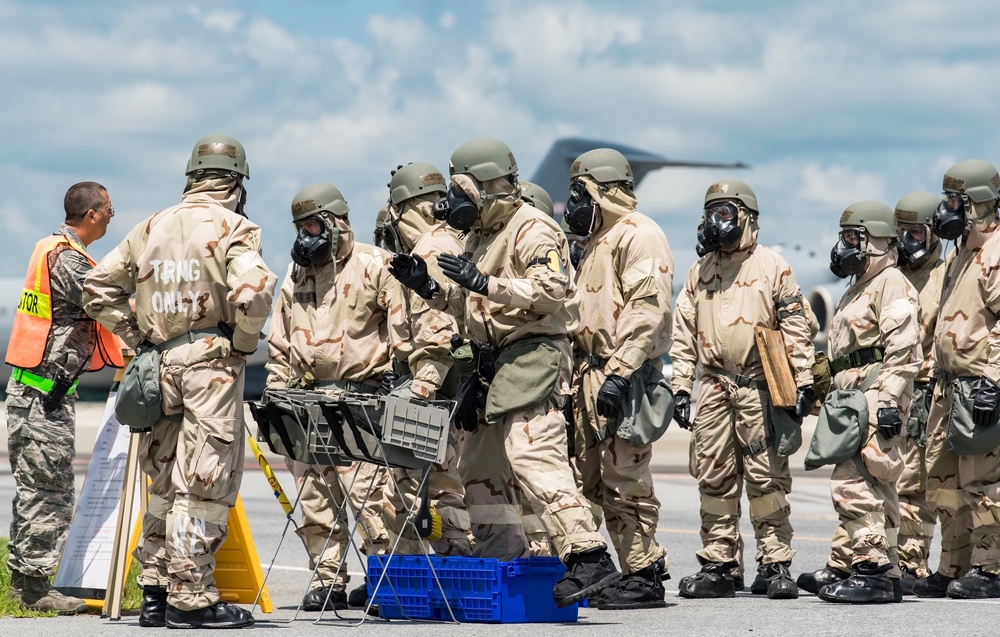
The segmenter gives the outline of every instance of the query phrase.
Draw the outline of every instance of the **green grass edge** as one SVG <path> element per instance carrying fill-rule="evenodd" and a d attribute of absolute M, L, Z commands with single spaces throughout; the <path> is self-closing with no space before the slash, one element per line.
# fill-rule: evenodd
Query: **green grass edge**
<path fill-rule="evenodd" d="M 9 553 L 8 548 L 9 539 L 5 537 L 0 537 L 0 617 L 52 617 L 58 615 L 53 611 L 39 611 L 28 609 L 11 600 L 8 595 L 10 583 L 10 572 L 7 563 Z M 137 583 L 140 567 L 136 560 L 132 561 L 123 596 L 122 611 L 131 611 L 136 610 L 141 606 L 142 595 Z M 101 615 L 102 608 L 88 608 L 86 614 Z"/>

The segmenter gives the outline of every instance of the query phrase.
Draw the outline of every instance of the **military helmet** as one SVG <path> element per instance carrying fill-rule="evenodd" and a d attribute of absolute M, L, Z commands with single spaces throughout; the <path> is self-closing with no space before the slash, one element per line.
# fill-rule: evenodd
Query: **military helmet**
<path fill-rule="evenodd" d="M 447 186 L 443 174 L 431 164 L 423 162 L 415 162 L 400 167 L 394 171 L 388 186 L 390 190 L 390 199 L 393 204 L 397 205 L 404 201 L 415 197 L 433 192 L 447 193 Z"/>
<path fill-rule="evenodd" d="M 842 214 L 839 225 L 843 227 L 864 227 L 869 236 L 874 237 L 898 238 L 897 227 L 893 209 L 883 203 L 872 201 L 860 201 L 847 207 Z"/>
<path fill-rule="evenodd" d="M 450 175 L 461 174 L 468 174 L 481 182 L 487 181 L 516 173 L 518 169 L 515 158 L 507 145 L 499 139 L 491 138 L 480 138 L 468 142 L 462 145 L 453 152 L 449 164 Z"/>
<path fill-rule="evenodd" d="M 704 203 L 706 208 L 713 202 L 724 200 L 736 200 L 740 202 L 748 209 L 754 212 L 759 212 L 758 203 L 755 193 L 749 185 L 742 181 L 734 179 L 727 179 L 711 184 L 706 192 Z"/>
<path fill-rule="evenodd" d="M 1000 177 L 996 168 L 988 162 L 983 160 L 965 160 L 951 167 L 945 174 L 943 180 L 943 190 L 966 194 L 973 203 L 980 203 L 1000 198 Z"/>
<path fill-rule="evenodd" d="M 521 198 L 529 201 L 531 205 L 550 216 L 553 216 L 553 203 L 551 198 L 545 189 L 535 183 L 522 181 L 519 184 L 521 188 Z"/>
<path fill-rule="evenodd" d="M 331 184 L 323 182 L 319 182 L 307 186 L 299 191 L 292 200 L 291 209 L 293 221 L 299 221 L 311 216 L 326 212 L 338 216 L 346 216 L 349 211 L 349 207 L 340 190 Z"/>
<path fill-rule="evenodd" d="M 627 160 L 623 154 L 616 150 L 608 148 L 598 148 L 583 153 L 572 163 L 570 170 L 570 179 L 572 180 L 584 175 L 588 175 L 599 183 L 626 182 L 630 184 L 634 183 L 632 170 Z"/>
<path fill-rule="evenodd" d="M 199 139 L 194 146 L 187 167 L 185 174 L 189 175 L 199 170 L 208 170 L 237 173 L 246 179 L 250 178 L 249 168 L 244 147 L 240 142 L 231 136 L 220 134 L 210 134 Z"/>
<path fill-rule="evenodd" d="M 915 191 L 905 195 L 897 202 L 894 212 L 896 224 L 918 224 L 927 225 L 931 224 L 932 216 L 941 202 L 941 197 L 936 194 L 924 191 Z"/>

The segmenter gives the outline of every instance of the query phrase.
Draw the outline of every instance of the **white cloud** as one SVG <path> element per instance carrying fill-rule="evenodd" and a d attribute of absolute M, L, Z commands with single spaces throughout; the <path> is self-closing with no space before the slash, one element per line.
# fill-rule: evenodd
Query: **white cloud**
<path fill-rule="evenodd" d="M 805 202 L 814 202 L 843 208 L 853 202 L 861 200 L 883 200 L 886 193 L 885 178 L 876 174 L 855 172 L 846 166 L 836 165 L 822 167 L 815 164 L 808 164 L 801 169 L 801 185 L 797 195 Z"/>
<path fill-rule="evenodd" d="M 119 211 L 105 245 L 142 217 L 176 201 L 190 144 L 209 131 L 229 132 L 245 142 L 252 168 L 249 209 L 275 243 L 265 247 L 274 268 L 287 262 L 287 206 L 295 191 L 314 180 L 332 181 L 345 191 L 360 238 L 370 237 L 374 213 L 384 200 L 388 170 L 405 161 L 428 160 L 444 169 L 452 149 L 475 136 L 497 136 L 512 146 L 527 179 L 553 140 L 566 135 L 608 139 L 679 159 L 750 162 L 752 170 L 736 173 L 754 186 L 762 205 L 762 236 L 770 243 L 825 236 L 846 204 L 869 197 L 891 202 L 910 189 L 938 190 L 941 175 L 957 158 L 980 157 L 997 162 L 994 106 L 1000 99 L 1000 58 L 991 41 L 1000 8 L 988 0 L 963 5 L 961 38 L 942 36 L 953 8 L 945 3 L 892 1 L 875 6 L 860 2 L 701 3 L 505 1 L 388 13 L 373 4 L 355 32 L 336 29 L 343 8 L 317 3 L 311 24 L 295 24 L 278 8 L 251 8 L 230 0 L 212 6 L 115 1 L 96 6 L 0 0 L 0 85 L 6 98 L 0 121 L 9 184 L 0 200 L 0 219 L 9 227 L 37 233 L 17 218 L 28 210 L 57 224 L 62 192 L 46 193 L 40 211 L 38 193 L 88 178 L 107 182 Z M 672 169 L 653 173 L 639 189 L 640 208 L 663 223 L 678 251 L 689 244 L 706 185 L 731 172 Z M 20 272 L 31 243 L 16 230 L 0 255 L 0 267 Z"/>

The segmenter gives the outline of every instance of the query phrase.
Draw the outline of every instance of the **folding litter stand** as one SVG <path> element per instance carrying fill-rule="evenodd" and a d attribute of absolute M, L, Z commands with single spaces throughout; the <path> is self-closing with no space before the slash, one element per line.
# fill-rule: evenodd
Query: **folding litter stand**
<path fill-rule="evenodd" d="M 420 499 L 434 463 L 441 463 L 445 460 L 450 423 L 455 404 L 451 401 L 419 401 L 396 397 L 345 392 L 333 397 L 323 392 L 293 389 L 266 389 L 260 402 L 250 402 L 251 413 L 258 424 L 258 440 L 267 444 L 272 452 L 309 464 L 347 466 L 356 461 L 373 463 L 387 469 L 402 468 L 423 471 L 417 496 L 406 509 L 407 515 L 400 534 L 387 555 L 378 557 L 382 569 L 360 620 L 351 625 L 359 625 L 365 621 L 381 586 L 388 583 L 398 601 L 399 597 L 387 573 L 387 567 L 407 529 L 417 534 L 416 519 Z M 345 497 L 337 511 L 335 520 L 349 520 L 348 540 L 364 569 L 367 563 L 355 541 L 355 530 L 366 531 L 348 509 L 349 497 Z M 452 621 L 457 622 L 434 568 L 425 542 L 421 542 L 430 571 L 441 593 Z M 281 539 L 265 575 L 265 584 L 289 526 L 295 523 L 290 513 Z M 338 472 L 337 478 L 346 496 L 359 476 L 356 469 L 349 485 L 344 485 Z M 375 486 L 373 477 L 365 496 L 366 504 Z M 346 567 L 346 554 L 338 566 L 338 572 Z M 337 618 L 346 621 L 352 620 L 333 610 Z M 387 474 L 399 491 L 392 470 Z M 301 602 L 290 621 L 295 621 L 301 608 Z M 292 506 L 297 509 L 301 495 L 301 490 Z M 327 488 L 332 501 L 332 489 L 327 481 Z M 323 621 L 324 609 L 315 623 Z M 318 563 L 310 579 L 316 576 Z"/>

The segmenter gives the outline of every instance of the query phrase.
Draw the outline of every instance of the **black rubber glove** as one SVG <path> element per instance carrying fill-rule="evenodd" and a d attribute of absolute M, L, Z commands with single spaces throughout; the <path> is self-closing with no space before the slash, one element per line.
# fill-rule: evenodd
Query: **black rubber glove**
<path fill-rule="evenodd" d="M 690 393 L 684 390 L 680 390 L 675 393 L 674 398 L 675 404 L 673 418 L 682 429 L 689 430 L 691 426 L 690 419 Z"/>
<path fill-rule="evenodd" d="M 884 408 L 877 409 L 877 416 L 878 430 L 882 437 L 888 440 L 900 434 L 902 427 L 902 422 L 900 414 L 896 407 Z"/>
<path fill-rule="evenodd" d="M 468 257 L 445 254 L 439 254 L 438 263 L 445 275 L 463 287 L 481 295 L 486 296 L 489 277 L 478 270 L 476 266 Z"/>
<path fill-rule="evenodd" d="M 973 395 L 973 421 L 976 426 L 987 427 L 995 425 L 997 421 L 996 417 L 998 405 L 1000 401 L 1000 388 L 992 381 L 985 377 L 981 377 L 978 385 Z"/>
<path fill-rule="evenodd" d="M 70 377 L 62 373 L 58 373 L 54 382 L 53 388 L 43 397 L 42 402 L 43 408 L 45 413 L 50 413 L 56 410 L 61 406 L 66 395 L 72 387 L 74 380 Z"/>
<path fill-rule="evenodd" d="M 403 253 L 397 253 L 392 257 L 388 270 L 390 274 L 406 287 L 413 290 L 424 299 L 431 299 L 439 289 L 439 285 L 428 273 L 426 263 L 423 258 L 418 255 Z"/>
<path fill-rule="evenodd" d="M 219 321 L 217 325 L 219 329 L 231 344 L 232 351 L 246 356 L 251 356 L 256 351 L 245 351 L 237 348 L 234 341 L 234 327 L 223 321 Z"/>
<path fill-rule="evenodd" d="M 933 395 L 936 385 L 937 381 L 937 377 L 932 377 L 929 382 L 927 388 L 926 393 L 924 397 L 924 404 L 925 410 L 929 411 L 933 402 Z"/>
<path fill-rule="evenodd" d="M 606 418 L 614 418 L 618 415 L 621 403 L 628 392 L 630 385 L 629 381 L 618 375 L 608 375 L 597 393 L 597 414 Z"/>
<path fill-rule="evenodd" d="M 812 385 L 808 385 L 803 387 L 798 388 L 796 402 L 793 412 L 796 419 L 800 421 L 807 415 L 811 413 L 813 407 L 816 401 L 815 393 Z"/>

